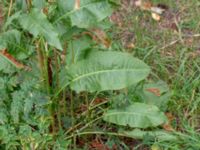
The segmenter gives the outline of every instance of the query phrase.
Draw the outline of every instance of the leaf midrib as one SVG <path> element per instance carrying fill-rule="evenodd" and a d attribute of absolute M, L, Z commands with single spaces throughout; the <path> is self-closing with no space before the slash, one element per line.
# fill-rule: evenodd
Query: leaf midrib
<path fill-rule="evenodd" d="M 78 10 L 74 9 L 68 12 L 67 12 L 56 20 L 54 23 L 56 23 L 63 18 L 64 18 L 76 12 L 88 7 L 88 6 L 93 5 L 96 3 L 101 3 L 99 2 L 93 2 L 91 3 L 86 4 L 82 6 L 80 6 L 80 8 Z M 104 3 L 105 3 L 105 2 L 104 1 Z"/>
<path fill-rule="evenodd" d="M 78 77 L 73 79 L 72 82 L 74 82 L 82 78 L 83 78 L 94 75 L 99 74 L 101 74 L 109 72 L 118 72 L 122 71 L 129 72 L 136 72 L 137 71 L 138 72 L 142 70 L 142 72 L 148 71 L 150 69 L 114 69 L 110 70 L 102 70 L 94 72 L 89 72 L 91 73 L 84 74 L 80 76 L 78 76 Z"/>
<path fill-rule="evenodd" d="M 126 114 L 129 115 L 135 115 L 139 116 L 148 117 L 149 118 L 149 115 L 151 113 L 147 112 L 142 114 L 134 112 L 111 112 L 113 113 L 109 113 L 103 116 L 105 116 L 106 117 L 116 115 Z M 157 118 L 159 116 L 155 115 L 157 116 L 151 115 L 153 116 L 150 116 L 151 117 Z"/>

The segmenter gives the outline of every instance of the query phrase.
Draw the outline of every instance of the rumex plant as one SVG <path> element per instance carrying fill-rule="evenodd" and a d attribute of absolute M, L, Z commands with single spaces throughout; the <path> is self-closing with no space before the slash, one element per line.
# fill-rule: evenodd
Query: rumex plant
<path fill-rule="evenodd" d="M 161 110 L 165 110 L 166 103 L 170 95 L 169 90 L 164 82 L 152 83 L 147 83 L 146 79 L 150 73 L 150 67 L 142 61 L 134 57 L 130 53 L 120 52 L 113 49 L 112 43 L 106 33 L 112 26 L 108 18 L 119 4 L 119 1 L 109 0 L 59 0 L 55 1 L 37 0 L 25 0 L 9 1 L 4 0 L 2 5 L 7 15 L 5 15 L 0 37 L 0 104 L 1 108 L 0 113 L 0 137 L 1 149 L 66 149 L 76 149 L 76 137 L 89 134 L 102 134 L 140 138 L 148 134 L 161 140 L 173 140 L 177 138 L 168 133 L 161 130 L 152 131 L 150 128 L 154 128 L 167 123 L 167 118 Z M 97 131 L 88 129 L 99 120 L 109 123 L 117 125 L 122 128 L 117 132 L 112 132 L 101 129 Z M 79 109 L 82 105 L 86 106 L 84 110 L 78 113 Z M 130 128 L 130 132 L 126 130 L 126 126 Z"/>

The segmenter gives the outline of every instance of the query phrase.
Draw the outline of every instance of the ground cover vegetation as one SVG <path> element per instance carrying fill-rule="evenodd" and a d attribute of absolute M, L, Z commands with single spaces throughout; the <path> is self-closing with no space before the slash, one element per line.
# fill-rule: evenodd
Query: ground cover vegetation
<path fill-rule="evenodd" d="M 200 2 L 196 0 L 187 1 L 155 0 L 149 1 L 139 0 L 36 0 L 0 0 L 0 7 L 0 142 L 0 149 L 5 150 L 83 150 L 147 150 L 200 150 L 200 121 L 199 117 L 200 95 L 200 15 Z"/>

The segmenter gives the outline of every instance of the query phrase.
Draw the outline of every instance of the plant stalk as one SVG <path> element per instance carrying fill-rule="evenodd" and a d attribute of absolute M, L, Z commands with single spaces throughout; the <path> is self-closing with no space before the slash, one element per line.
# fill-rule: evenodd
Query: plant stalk
<path fill-rule="evenodd" d="M 75 122 L 74 118 L 75 120 L 74 113 L 74 102 L 73 93 L 74 92 L 70 91 L 70 99 L 71 103 L 70 106 L 71 116 L 72 126 L 73 128 L 75 126 Z M 76 136 L 73 132 L 73 148 L 76 149 Z"/>

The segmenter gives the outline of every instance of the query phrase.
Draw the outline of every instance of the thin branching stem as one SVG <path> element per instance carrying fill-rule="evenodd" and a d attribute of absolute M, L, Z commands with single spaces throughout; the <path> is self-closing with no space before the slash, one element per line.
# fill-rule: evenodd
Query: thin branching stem
<path fill-rule="evenodd" d="M 126 134 L 113 132 L 109 132 L 105 131 L 107 132 L 101 131 L 89 131 L 87 132 L 80 132 L 82 133 L 77 132 L 76 135 L 76 136 L 89 135 L 107 135 L 112 136 L 127 137 L 131 137 L 127 135 Z M 72 135 L 65 138 L 67 140 L 73 138 L 74 135 Z"/>
<path fill-rule="evenodd" d="M 8 18 L 11 14 L 11 12 L 13 4 L 13 0 L 10 0 L 9 8 L 8 13 Z"/>

